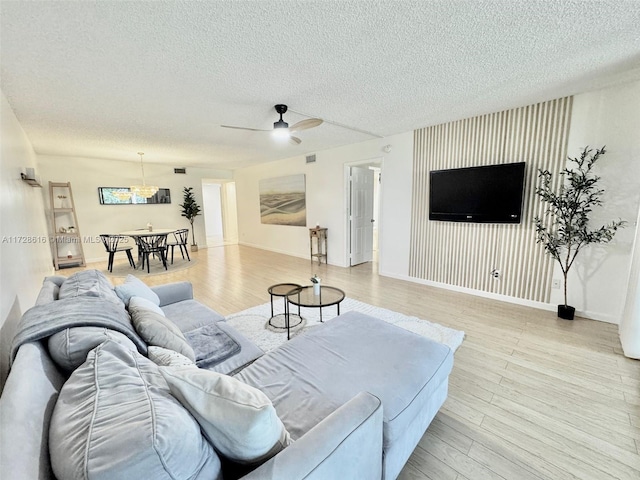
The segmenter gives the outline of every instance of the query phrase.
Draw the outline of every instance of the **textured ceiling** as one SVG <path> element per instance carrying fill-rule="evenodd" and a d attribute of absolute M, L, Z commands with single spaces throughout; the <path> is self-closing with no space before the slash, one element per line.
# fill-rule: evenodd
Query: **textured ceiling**
<path fill-rule="evenodd" d="M 585 91 L 640 77 L 640 1 L 457 0 L 383 1 L 270 1 L 64 2 L 1 2 L 1 87 L 38 154 L 138 160 L 137 151 L 146 151 L 145 161 L 181 165 L 234 168 L 368 140 L 376 137 L 329 123 L 299 133 L 302 145 L 277 144 L 268 133 L 223 129 L 222 124 L 268 129 L 277 118 L 272 105 L 285 102 L 291 109 L 382 136 Z M 291 124 L 307 117 L 289 111 L 284 118 Z"/>

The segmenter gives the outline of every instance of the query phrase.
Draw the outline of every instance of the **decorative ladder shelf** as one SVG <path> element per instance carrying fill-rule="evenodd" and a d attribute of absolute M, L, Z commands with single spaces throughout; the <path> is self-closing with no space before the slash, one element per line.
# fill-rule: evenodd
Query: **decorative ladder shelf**
<path fill-rule="evenodd" d="M 85 260 L 72 191 L 70 182 L 64 183 L 49 182 L 50 203 L 51 211 L 52 241 L 52 253 L 54 265 L 56 270 L 67 267 L 76 266 L 85 266 Z"/>

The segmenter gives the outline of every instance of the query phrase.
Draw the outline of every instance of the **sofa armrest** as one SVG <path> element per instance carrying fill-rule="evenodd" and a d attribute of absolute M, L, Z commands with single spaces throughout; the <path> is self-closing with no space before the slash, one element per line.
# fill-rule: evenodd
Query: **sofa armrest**
<path fill-rule="evenodd" d="M 382 478 L 382 445 L 383 419 L 382 404 L 378 398 L 366 392 L 361 392 L 327 417 L 288 447 L 255 470 L 243 477 L 244 480 L 302 480 L 320 480 L 332 478 L 373 480 Z"/>
<path fill-rule="evenodd" d="M 60 390 L 65 379 L 50 358 L 46 349 L 40 342 L 22 344 L 18 351 L 0 399 L 0 469 L 13 479 L 54 479 L 49 460 L 48 440 L 50 419 Z"/>
<path fill-rule="evenodd" d="M 193 299 L 193 288 L 191 283 L 186 281 L 181 282 L 177 282 L 161 285 L 150 287 L 157 294 L 160 299 L 160 307 L 182 301 Z"/>

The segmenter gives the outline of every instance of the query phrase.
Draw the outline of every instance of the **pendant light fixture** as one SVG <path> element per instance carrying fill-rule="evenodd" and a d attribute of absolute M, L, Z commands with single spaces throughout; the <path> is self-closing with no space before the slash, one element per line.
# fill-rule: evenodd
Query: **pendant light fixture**
<path fill-rule="evenodd" d="M 135 195 L 139 197 L 146 198 L 150 198 L 159 190 L 159 186 L 146 185 L 145 180 L 143 162 L 143 158 L 144 152 L 139 152 L 136 154 L 140 155 L 140 159 L 142 176 L 142 185 L 134 185 L 130 187 L 130 191 Z"/>

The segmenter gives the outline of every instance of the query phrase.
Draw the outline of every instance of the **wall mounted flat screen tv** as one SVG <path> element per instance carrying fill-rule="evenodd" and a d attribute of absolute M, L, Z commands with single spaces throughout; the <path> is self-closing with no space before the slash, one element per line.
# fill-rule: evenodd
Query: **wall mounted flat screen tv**
<path fill-rule="evenodd" d="M 524 188 L 525 170 L 525 162 L 432 171 L 430 175 L 429 219 L 434 220 L 458 222 L 491 223 L 520 223 L 521 219 Z"/>

